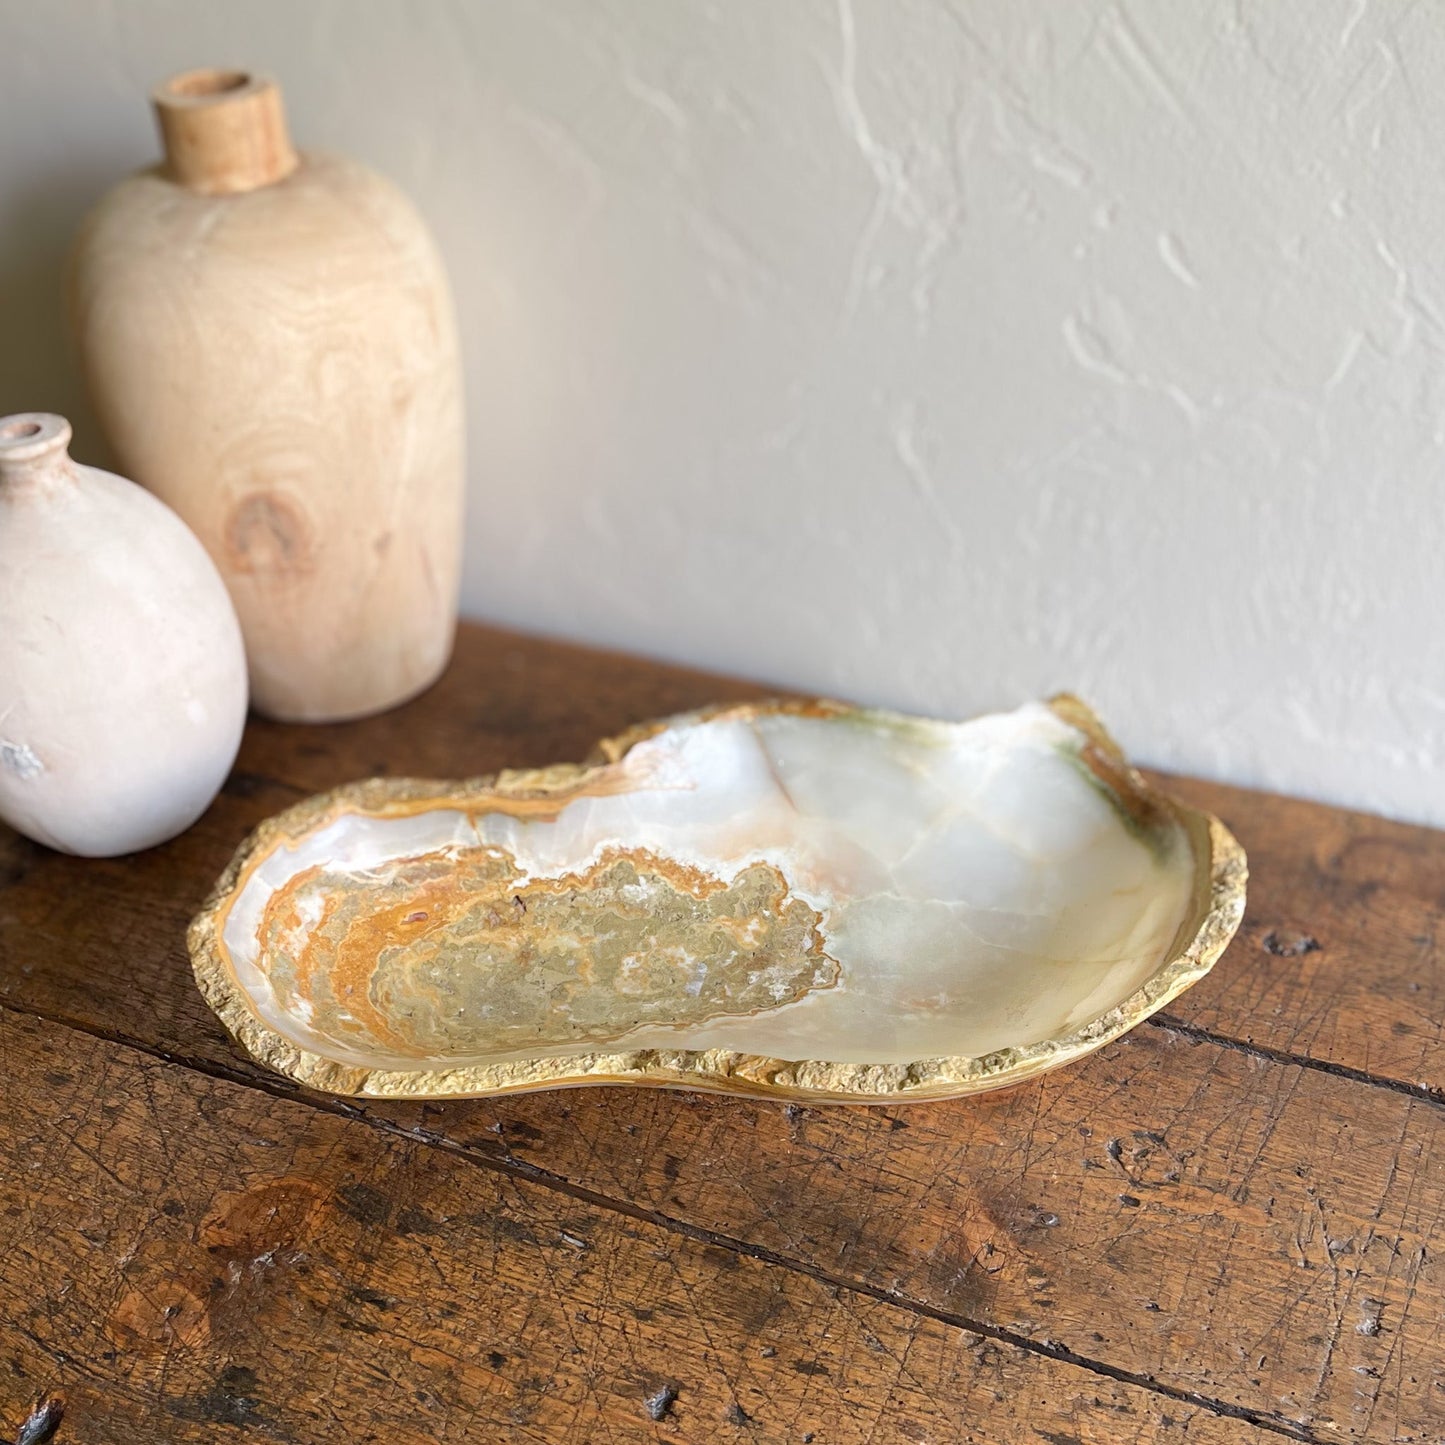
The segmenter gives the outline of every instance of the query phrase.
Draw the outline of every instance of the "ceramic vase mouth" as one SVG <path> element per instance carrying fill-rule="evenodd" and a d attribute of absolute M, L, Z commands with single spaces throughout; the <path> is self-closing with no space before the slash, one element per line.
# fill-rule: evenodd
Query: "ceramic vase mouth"
<path fill-rule="evenodd" d="M 72 428 L 67 419 L 57 414 L 40 412 L 29 412 L 0 417 L 0 474 L 22 468 L 28 468 L 47 458 L 65 453 L 72 438 Z"/>

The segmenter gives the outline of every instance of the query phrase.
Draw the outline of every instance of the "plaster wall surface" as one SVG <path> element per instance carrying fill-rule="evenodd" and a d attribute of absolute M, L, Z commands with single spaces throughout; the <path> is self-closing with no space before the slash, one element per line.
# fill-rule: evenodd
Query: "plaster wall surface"
<path fill-rule="evenodd" d="M 468 366 L 472 475 L 464 606 L 469 615 L 911 710 L 960 716 L 1068 687 L 1091 699 L 1134 755 L 1150 763 L 1445 824 L 1445 179 L 1445 32 L 1433 8 L 1396 0 L 1324 0 L 1148 5 L 1132 0 L 398 0 L 391 2 L 0 0 L 6 42 L 0 66 L 0 406 L 70 411 L 83 459 L 102 457 L 63 339 L 58 293 L 64 246 L 86 208 L 110 180 L 157 154 L 146 89 L 170 71 L 209 63 L 267 70 L 282 79 L 297 141 L 347 151 L 399 180 L 433 223 L 453 276 Z"/>

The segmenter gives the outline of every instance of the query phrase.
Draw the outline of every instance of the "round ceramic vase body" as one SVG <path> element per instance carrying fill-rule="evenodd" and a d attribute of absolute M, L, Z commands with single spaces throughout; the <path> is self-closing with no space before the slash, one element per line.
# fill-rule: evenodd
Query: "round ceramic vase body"
<path fill-rule="evenodd" d="M 81 231 L 72 267 L 70 304 L 84 371 L 101 423 L 125 471 L 175 509 L 197 533 L 224 576 L 245 633 L 254 706 L 278 720 L 332 721 L 386 710 L 425 689 L 446 666 L 454 636 L 460 563 L 464 459 L 459 353 L 449 288 L 437 250 L 413 206 L 392 183 L 348 159 L 292 151 L 273 82 L 210 70 L 170 80 L 154 96 L 166 148 L 166 164 L 125 179 L 102 200 Z"/>
<path fill-rule="evenodd" d="M 215 797 L 237 753 L 246 714 L 248 678 L 240 630 L 223 582 L 208 555 L 182 521 L 154 496 L 120 477 L 72 462 L 66 450 L 71 428 L 61 417 L 37 413 L 0 419 L 0 818 L 31 838 L 62 851 L 88 856 L 120 855 L 161 843 L 189 827 Z"/>

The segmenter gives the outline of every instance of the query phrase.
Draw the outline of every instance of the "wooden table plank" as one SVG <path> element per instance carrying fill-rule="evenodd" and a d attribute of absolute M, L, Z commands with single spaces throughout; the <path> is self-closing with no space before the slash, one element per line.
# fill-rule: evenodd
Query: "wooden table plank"
<path fill-rule="evenodd" d="M 1183 799 L 1228 818 L 1251 857 L 1248 918 L 1225 966 L 1170 1006 L 1171 1017 L 1214 1033 L 1430 1091 L 1445 1090 L 1445 834 L 1344 810 L 1191 780 L 1160 779 Z"/>
<path fill-rule="evenodd" d="M 612 1089 L 440 1105 L 365 1104 L 372 1124 L 471 1151 L 481 1160 L 709 1235 L 729 1247 L 766 1251 L 794 1266 L 1023 1341 L 1057 1345 L 1076 1357 L 1300 1428 L 1316 1439 L 1436 1440 L 1445 1423 L 1439 1371 L 1441 1273 L 1427 1248 L 1442 1215 L 1438 1109 L 1380 1090 L 1355 1100 L 1357 1084 L 1150 1031 L 1121 1042 L 1095 1059 L 1031 1085 L 977 1100 L 896 1110 L 804 1110 L 737 1101 Z"/>
<path fill-rule="evenodd" d="M 883 1290 L 1025 1341 L 1054 1340 L 1080 1357 L 1226 1402 L 1325 1439 L 1391 1438 L 1394 1410 L 1420 1440 L 1444 1434 L 1435 1365 L 1441 1285 L 1425 1246 L 1440 1217 L 1438 1109 L 1399 1094 L 1151 1027 L 1085 1065 L 990 1100 L 897 1111 L 788 1111 L 759 1105 L 611 1091 L 424 1109 L 397 1105 L 370 1110 L 377 1126 L 424 1131 L 512 1167 L 544 1170 L 604 1197 L 777 1252 L 796 1267 Z M 370 770 L 445 775 L 580 756 L 594 736 L 644 716 L 757 690 L 673 669 L 467 629 L 458 666 L 435 693 L 399 713 L 339 730 L 253 726 L 229 792 L 184 841 L 129 861 L 82 865 L 15 841 L 0 844 L 0 999 L 250 1078 L 191 986 L 181 939 L 185 921 L 246 829 L 299 794 Z M 1175 1009 L 1192 1026 L 1334 1067 L 1381 1060 L 1345 1021 L 1367 999 L 1371 1032 L 1402 1039 L 1405 1001 L 1435 987 L 1432 945 L 1401 965 L 1402 938 L 1431 938 L 1440 903 L 1430 889 L 1445 856 L 1440 835 L 1202 784 L 1177 783 L 1221 810 L 1252 850 L 1252 903 L 1243 941 Z M 1395 1062 L 1430 1064 L 1425 1032 Z M 1318 928 L 1319 950 L 1288 953 L 1307 928 Z"/>
<path fill-rule="evenodd" d="M 779 1257 L 1026 1340 L 1057 1342 L 1073 1354 L 1306 1429 L 1317 1440 L 1438 1440 L 1445 1437 L 1445 1271 L 1432 1250 L 1445 1216 L 1445 1118 L 1437 1106 L 1328 1075 L 1145 1030 L 1078 1066 L 1013 1090 L 964 1102 L 875 1111 L 810 1109 L 610 1091 L 442 1106 L 368 1106 L 369 1112 L 482 1152 L 498 1151 L 604 1195 L 776 1253 Z"/>
<path fill-rule="evenodd" d="M 10 1439 L 42 1392 L 65 1397 L 65 1445 L 255 1439 L 407 1445 L 506 1440 L 578 1445 L 641 1440 L 1071 1442 L 1218 1445 L 1279 1439 L 1240 1421 L 722 1249 L 717 1249 L 315 1109 L 214 1080 L 74 1031 L 0 1011 L 0 1097 L 27 1103 L 0 1112 L 0 1433 Z"/>

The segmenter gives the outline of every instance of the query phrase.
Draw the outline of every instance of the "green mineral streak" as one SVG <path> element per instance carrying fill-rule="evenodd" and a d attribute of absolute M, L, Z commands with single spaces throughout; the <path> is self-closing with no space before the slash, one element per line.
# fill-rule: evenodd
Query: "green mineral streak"
<path fill-rule="evenodd" d="M 886 734 L 894 741 L 915 745 L 938 747 L 950 744 L 958 725 L 881 709 L 849 708 L 827 718 L 828 726 L 846 725 L 873 734 Z"/>
<path fill-rule="evenodd" d="M 1085 744 L 1070 739 L 1053 745 L 1055 750 L 1090 787 L 1107 802 L 1117 819 L 1128 835 L 1146 849 L 1156 864 L 1163 867 L 1171 855 L 1176 835 L 1175 829 L 1163 823 L 1154 827 L 1146 826 L 1135 817 L 1119 794 L 1091 768 L 1083 755 Z"/>

